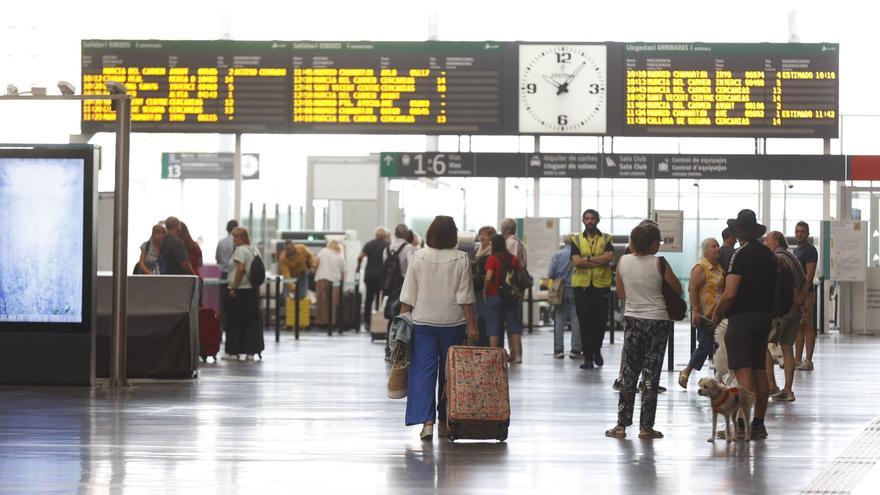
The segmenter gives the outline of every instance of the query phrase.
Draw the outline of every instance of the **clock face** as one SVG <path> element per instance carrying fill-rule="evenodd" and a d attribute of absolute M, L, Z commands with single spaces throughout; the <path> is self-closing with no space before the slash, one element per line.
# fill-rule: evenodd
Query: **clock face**
<path fill-rule="evenodd" d="M 525 45 L 520 45 L 519 57 L 520 75 L 519 102 L 519 132 L 524 133 L 545 133 L 604 134 L 606 130 L 607 89 L 606 85 L 607 53 L 605 45 Z"/>

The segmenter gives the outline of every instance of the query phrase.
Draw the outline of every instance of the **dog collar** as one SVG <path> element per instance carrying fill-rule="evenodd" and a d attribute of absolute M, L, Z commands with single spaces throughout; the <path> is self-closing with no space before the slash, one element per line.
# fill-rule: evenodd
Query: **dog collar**
<path fill-rule="evenodd" d="M 730 394 L 735 395 L 735 399 L 738 403 L 739 398 L 739 394 L 740 390 L 736 387 L 731 387 L 724 391 L 723 395 L 716 401 L 712 401 L 711 405 L 713 412 L 719 412 L 721 407 L 727 400 Z"/>

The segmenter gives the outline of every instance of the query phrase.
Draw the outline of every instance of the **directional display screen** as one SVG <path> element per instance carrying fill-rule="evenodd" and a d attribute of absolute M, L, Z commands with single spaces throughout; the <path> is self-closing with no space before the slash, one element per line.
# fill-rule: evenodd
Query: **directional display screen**
<path fill-rule="evenodd" d="M 136 132 L 438 134 L 550 135 L 790 137 L 831 138 L 838 136 L 839 46 L 835 44 L 578 43 L 462 42 L 444 41 L 408 42 L 83 40 L 82 45 L 82 88 L 85 95 L 107 94 L 105 83 L 112 80 L 124 84 L 132 98 L 132 130 Z M 116 115 L 110 100 L 82 103 L 82 132 L 113 131 Z"/>
<path fill-rule="evenodd" d="M 711 136 L 749 136 L 836 137 L 838 132 L 838 44 L 713 44 L 633 43 L 625 45 L 625 117 L 623 135 Z"/>

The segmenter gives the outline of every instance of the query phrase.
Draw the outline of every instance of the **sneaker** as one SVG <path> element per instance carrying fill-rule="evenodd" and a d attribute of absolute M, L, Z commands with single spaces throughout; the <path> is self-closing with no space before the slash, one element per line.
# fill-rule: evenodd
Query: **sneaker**
<path fill-rule="evenodd" d="M 593 360 L 596 366 L 601 367 L 604 365 L 604 359 L 601 353 L 602 352 L 597 352 L 594 356 Z"/>
<path fill-rule="evenodd" d="M 814 370 L 813 362 L 809 360 L 805 360 L 795 369 L 800 370 L 805 370 L 810 371 Z"/>
<path fill-rule="evenodd" d="M 792 391 L 788 393 L 781 391 L 775 394 L 770 397 L 773 401 L 781 401 L 790 402 L 795 401 L 795 397 Z"/>
<path fill-rule="evenodd" d="M 523 361 L 522 356 L 518 355 L 511 361 L 515 364 L 522 364 Z"/>
<path fill-rule="evenodd" d="M 563 352 L 557 352 L 552 356 L 556 359 L 562 359 L 565 357 L 565 353 Z"/>
<path fill-rule="evenodd" d="M 420 433 L 420 439 L 425 440 L 431 440 L 433 436 L 433 425 L 424 425 Z"/>
<path fill-rule="evenodd" d="M 570 351 L 569 356 L 572 359 L 584 359 L 583 351 L 579 351 L 574 350 Z"/>
<path fill-rule="evenodd" d="M 667 388 L 662 386 L 663 385 L 658 385 L 657 389 L 658 393 L 663 393 L 667 392 Z"/>
<path fill-rule="evenodd" d="M 621 387 L 621 383 L 619 379 L 615 379 L 612 385 L 612 389 L 615 391 L 620 391 Z"/>
<path fill-rule="evenodd" d="M 762 440 L 768 438 L 768 433 L 765 426 L 763 422 L 759 424 L 757 424 L 753 421 L 751 425 L 751 440 Z"/>
<path fill-rule="evenodd" d="M 581 369 L 587 370 L 588 369 L 594 369 L 593 361 L 588 359 L 582 364 L 578 367 Z"/>
<path fill-rule="evenodd" d="M 780 393 L 782 391 L 781 390 L 777 385 L 776 387 L 770 388 L 768 391 L 768 396 L 772 398 L 774 396 Z"/>
<path fill-rule="evenodd" d="M 645 386 L 644 382 L 640 382 L 637 387 L 637 392 L 641 393 L 645 391 Z M 667 392 L 667 388 L 662 386 L 663 385 L 658 385 L 657 388 L 657 392 L 659 393 L 663 393 Z"/>

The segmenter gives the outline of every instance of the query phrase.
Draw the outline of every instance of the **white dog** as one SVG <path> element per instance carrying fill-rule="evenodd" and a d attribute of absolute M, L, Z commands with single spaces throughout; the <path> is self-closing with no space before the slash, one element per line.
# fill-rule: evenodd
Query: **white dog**
<path fill-rule="evenodd" d="M 717 347 L 714 354 L 713 361 L 715 372 L 715 378 L 720 382 L 729 387 L 736 384 L 736 380 L 733 372 L 729 369 L 726 348 L 725 337 L 729 320 L 725 319 L 718 323 L 715 329 L 714 336 Z"/>
<path fill-rule="evenodd" d="M 710 398 L 712 410 L 712 431 L 708 441 L 715 442 L 717 427 L 717 418 L 719 413 L 723 415 L 725 420 L 725 438 L 730 443 L 735 437 L 735 426 L 737 418 L 742 418 L 745 423 L 745 441 L 751 441 L 751 410 L 754 404 L 755 398 L 754 394 L 748 390 L 736 387 L 727 387 L 714 378 L 704 377 L 699 380 L 699 387 L 698 394 Z M 734 424 L 732 428 L 731 424 L 732 417 Z"/>

